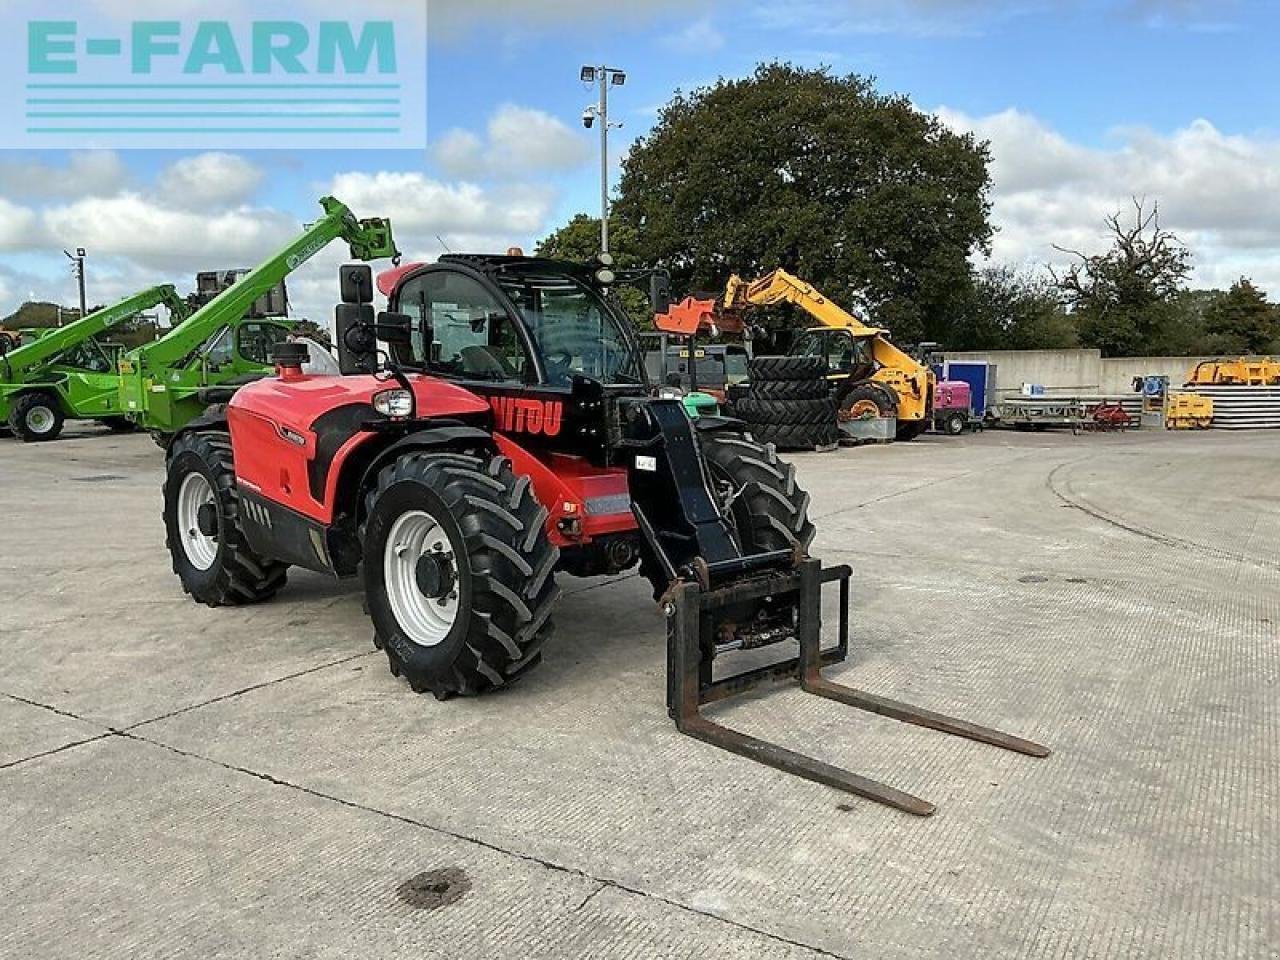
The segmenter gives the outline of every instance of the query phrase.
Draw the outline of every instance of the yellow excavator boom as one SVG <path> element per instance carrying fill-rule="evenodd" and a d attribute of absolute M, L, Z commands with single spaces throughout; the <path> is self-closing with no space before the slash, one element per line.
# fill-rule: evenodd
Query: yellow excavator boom
<path fill-rule="evenodd" d="M 897 417 L 901 422 L 922 423 L 930 416 L 931 394 L 936 379 L 931 370 L 891 342 L 884 329 L 870 325 L 832 301 L 813 286 L 781 268 L 751 282 L 734 275 L 728 281 L 723 300 L 724 309 L 730 312 L 785 303 L 797 306 L 826 328 L 846 331 L 853 337 L 867 342 L 877 368 L 871 379 L 889 386 L 898 396 Z"/>

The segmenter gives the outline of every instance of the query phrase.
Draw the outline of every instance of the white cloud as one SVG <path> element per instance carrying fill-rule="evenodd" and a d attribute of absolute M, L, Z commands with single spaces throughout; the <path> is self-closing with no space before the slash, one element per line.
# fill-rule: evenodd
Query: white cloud
<path fill-rule="evenodd" d="M 430 178 L 419 172 L 384 171 L 375 173 L 353 172 L 336 176 L 331 191 L 361 215 L 390 215 L 401 248 L 417 246 L 440 250 L 435 238 L 439 234 L 453 250 L 471 246 L 481 252 L 501 249 L 521 243 L 546 228 L 556 198 L 553 190 L 545 186 L 515 184 L 486 189 L 472 183 L 447 183 Z"/>
<path fill-rule="evenodd" d="M 982 117 L 973 117 L 943 108 L 937 114 L 952 128 L 971 131 L 992 143 L 993 218 L 998 227 L 992 258 L 998 261 L 1061 262 L 1053 244 L 1091 252 L 1105 245 L 1103 217 L 1128 208 L 1133 196 L 1159 202 L 1163 225 L 1179 234 L 1195 253 L 1195 283 L 1217 287 L 1247 273 L 1280 295 L 1280 140 L 1224 134 L 1204 119 L 1166 135 L 1141 127 L 1114 130 L 1109 146 L 1099 147 L 1075 144 L 1033 116 L 1013 109 Z"/>
<path fill-rule="evenodd" d="M 587 138 L 571 129 L 562 120 L 543 111 L 504 103 L 489 118 L 484 139 L 469 131 L 458 129 L 449 130 L 438 143 L 434 151 L 436 160 L 448 176 L 471 179 L 559 172 L 577 169 L 590 159 L 591 148 Z"/>
<path fill-rule="evenodd" d="M 167 207 L 137 193 L 125 192 L 111 198 L 86 199 L 44 210 L 44 223 L 56 243 L 81 245 L 90 249 L 94 255 L 122 256 L 143 267 L 194 272 L 198 270 L 253 265 L 297 233 L 301 225 L 292 217 L 276 211 L 246 208 L 200 213 Z"/>
<path fill-rule="evenodd" d="M 129 172 L 117 153 L 110 151 L 71 152 L 65 165 L 51 165 L 36 159 L 0 159 L 0 189 L 10 196 L 28 198 L 57 198 L 111 195 L 129 183 Z"/>
<path fill-rule="evenodd" d="M 18 205 L 0 196 L 0 249 L 16 250 L 25 248 L 39 240 L 39 218 L 35 211 Z"/>
<path fill-rule="evenodd" d="M 713 24 L 710 17 L 704 17 L 690 23 L 687 27 L 663 39 L 663 46 L 674 52 L 688 54 L 707 54 L 721 49 L 725 43 L 725 37 Z"/>
<path fill-rule="evenodd" d="M 218 152 L 210 152 L 180 159 L 160 174 L 157 183 L 161 196 L 166 202 L 185 209 L 214 209 L 248 202 L 264 181 L 263 171 L 240 156 Z"/>

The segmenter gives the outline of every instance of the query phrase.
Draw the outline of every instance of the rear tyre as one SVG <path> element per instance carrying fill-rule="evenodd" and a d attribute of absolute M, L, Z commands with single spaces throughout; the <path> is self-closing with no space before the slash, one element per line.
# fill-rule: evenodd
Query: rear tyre
<path fill-rule="evenodd" d="M 163 517 L 173 570 L 194 600 L 212 607 L 240 605 L 264 601 L 275 595 L 286 583 L 288 565 L 257 555 L 249 546 L 240 523 L 240 498 L 235 479 L 232 445 L 227 434 L 212 431 L 184 433 L 171 445 L 167 459 Z"/>
<path fill-rule="evenodd" d="M 13 404 L 8 422 L 11 430 L 24 442 L 47 442 L 57 439 L 64 427 L 64 416 L 59 399 L 56 394 L 42 391 L 21 395 Z"/>
<path fill-rule="evenodd" d="M 753 358 L 749 363 L 750 378 L 753 386 L 763 381 L 807 381 L 822 380 L 828 371 L 827 363 L 824 357 L 801 356 L 763 356 Z"/>
<path fill-rule="evenodd" d="M 405 677 L 416 693 L 431 692 L 438 698 L 478 694 L 513 683 L 540 662 L 542 647 L 551 630 L 549 616 L 559 593 L 552 574 L 559 555 L 546 533 L 547 510 L 536 501 L 528 478 L 515 475 L 507 458 L 408 452 L 382 470 L 366 498 L 367 521 L 364 530 L 364 575 L 367 605 L 375 627 L 375 645 L 386 651 L 392 674 Z"/>

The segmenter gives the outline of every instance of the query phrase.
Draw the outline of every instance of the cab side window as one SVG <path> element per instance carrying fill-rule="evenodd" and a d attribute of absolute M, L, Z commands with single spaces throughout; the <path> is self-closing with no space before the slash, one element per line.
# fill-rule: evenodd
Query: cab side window
<path fill-rule="evenodd" d="M 238 352 L 243 359 L 264 366 L 270 365 L 272 348 L 278 343 L 286 340 L 288 335 L 284 328 L 275 324 L 249 322 L 241 325 L 237 333 L 236 342 Z"/>
<path fill-rule="evenodd" d="M 524 345 L 501 303 L 475 279 L 464 275 L 440 271 L 426 273 L 405 283 L 400 292 L 399 309 L 414 318 L 418 332 L 414 344 L 415 357 L 434 373 L 461 379 L 520 384 L 530 383 L 533 373 Z M 424 358 L 421 331 L 425 327 L 432 329 L 433 343 Z"/>

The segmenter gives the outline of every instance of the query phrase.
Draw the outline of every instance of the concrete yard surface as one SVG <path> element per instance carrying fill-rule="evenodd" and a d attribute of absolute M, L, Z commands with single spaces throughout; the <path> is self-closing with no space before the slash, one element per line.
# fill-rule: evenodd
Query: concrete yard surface
<path fill-rule="evenodd" d="M 358 584 L 297 572 L 277 599 L 257 607 L 212 610 L 190 602 L 171 573 L 160 519 L 163 454 L 146 438 L 76 428 L 47 446 L 0 441 L 0 956 L 7 958 L 795 958 L 1280 958 L 1280 433 L 1086 435 L 997 433 L 795 456 L 818 529 L 814 555 L 855 568 L 853 654 L 830 678 L 1030 737 L 1054 749 L 1043 761 L 908 726 L 783 687 L 709 710 L 720 721 L 935 801 L 935 816 L 919 819 L 784 774 L 679 735 L 666 715 L 664 621 L 638 577 L 561 582 L 565 590 L 543 665 L 503 694 L 442 703 L 412 694 L 374 650 Z"/>

